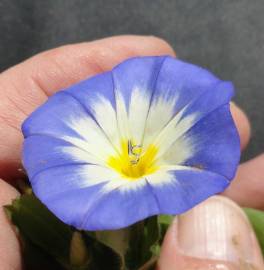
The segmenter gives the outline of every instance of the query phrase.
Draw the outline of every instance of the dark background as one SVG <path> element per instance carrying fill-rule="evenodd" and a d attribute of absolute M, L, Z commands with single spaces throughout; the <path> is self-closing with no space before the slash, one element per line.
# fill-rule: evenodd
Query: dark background
<path fill-rule="evenodd" d="M 247 113 L 252 123 L 253 134 L 248 150 L 244 153 L 244 160 L 264 151 L 264 48 L 264 0 L 246 0 L 151 0 L 132 0 L 128 1 L 106 0 L 0 0 L 0 72 L 5 69 L 41 51 L 64 44 L 91 40 L 108 36 L 120 34 L 137 34 L 156 35 L 169 41 L 176 50 L 178 57 L 208 68 L 223 79 L 233 81 L 237 89 L 235 100 Z"/>

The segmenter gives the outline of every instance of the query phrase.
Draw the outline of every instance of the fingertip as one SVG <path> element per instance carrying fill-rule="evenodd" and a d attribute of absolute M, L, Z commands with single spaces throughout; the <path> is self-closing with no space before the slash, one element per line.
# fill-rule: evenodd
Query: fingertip
<path fill-rule="evenodd" d="M 167 54 L 172 56 L 176 56 L 176 54 L 174 50 L 170 44 L 164 39 L 156 36 L 137 36 L 144 42 L 146 42 L 146 45 L 155 47 L 160 49 L 159 50 L 158 55 L 160 55 Z"/>
<path fill-rule="evenodd" d="M 263 200 L 264 196 L 264 184 L 263 180 L 264 170 L 264 154 L 262 154 L 240 165 L 236 174 L 235 179 L 231 183 L 229 187 L 225 190 L 223 194 L 228 197 L 240 204 L 242 206 L 256 208 L 264 210 L 264 204 Z"/>
<path fill-rule="evenodd" d="M 155 50 L 157 55 L 164 54 L 168 54 L 174 56 L 175 56 L 175 52 L 171 45 L 164 39 L 157 36 L 151 35 L 119 35 L 117 36 L 109 37 L 94 41 L 92 41 L 98 43 L 96 42 L 108 43 L 113 46 L 116 42 L 119 44 L 124 45 L 126 48 L 130 46 L 130 51 L 131 50 L 139 51 L 144 50 L 147 55 L 150 50 L 149 54 L 152 55 L 150 51 Z"/>
<path fill-rule="evenodd" d="M 230 103 L 231 107 L 231 113 L 233 117 L 236 127 L 237 127 L 240 138 L 241 144 L 241 148 L 242 150 L 245 149 L 249 142 L 251 134 L 251 128 L 249 120 L 247 116 L 244 111 L 235 104 L 235 103 L 232 102 Z"/>
<path fill-rule="evenodd" d="M 166 235 L 162 246 L 160 259 L 158 264 L 160 270 L 196 270 L 223 269 L 228 270 L 243 269 L 240 267 L 246 267 L 246 269 L 263 269 L 264 265 L 259 246 L 255 237 L 251 226 L 246 216 L 240 207 L 230 200 L 221 196 L 213 196 L 204 202 L 196 206 L 196 207 L 180 216 L 173 222 Z"/>

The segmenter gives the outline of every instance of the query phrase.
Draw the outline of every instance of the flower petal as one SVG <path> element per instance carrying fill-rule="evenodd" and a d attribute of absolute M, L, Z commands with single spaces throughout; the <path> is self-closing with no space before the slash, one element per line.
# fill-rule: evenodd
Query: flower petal
<path fill-rule="evenodd" d="M 174 170 L 165 170 L 147 177 L 147 180 L 152 188 L 153 195 L 155 196 L 159 206 L 159 212 L 166 214 L 181 214 L 212 195 L 223 191 L 228 186 L 229 182 L 225 177 L 211 172 L 185 167 Z"/>
<path fill-rule="evenodd" d="M 114 182 L 119 181 L 121 177 L 118 173 L 106 167 L 103 167 L 99 165 L 87 164 L 71 164 L 67 165 L 54 167 L 41 171 L 32 178 L 31 177 L 31 182 L 34 188 L 34 192 L 35 192 L 39 195 L 41 199 L 47 199 L 59 195 L 67 191 L 80 189 L 89 187 L 100 184 L 109 184 L 109 190 L 111 190 L 111 183 Z M 127 181 L 123 180 L 123 184 Z"/>
<path fill-rule="evenodd" d="M 160 70 L 158 78 L 156 82 L 156 89 L 153 95 L 151 105 L 147 119 L 144 145 L 147 147 L 153 140 L 175 115 L 176 115 L 185 107 L 192 103 L 203 94 L 212 88 L 221 81 L 212 74 L 206 70 L 197 66 L 187 63 L 171 57 L 167 57 L 164 62 Z"/>
<path fill-rule="evenodd" d="M 80 228 L 87 214 L 101 198 L 109 194 L 102 189 L 106 184 L 119 179 L 120 177 L 117 173 L 107 168 L 95 165 L 76 164 L 74 165 L 63 165 L 47 169 L 40 172 L 30 179 L 34 192 L 39 199 L 56 215 L 63 221 L 69 224 Z"/>
<path fill-rule="evenodd" d="M 60 92 L 50 98 L 45 104 L 40 107 L 24 122 L 22 127 L 23 133 L 26 138 L 30 136 L 39 135 L 52 137 L 63 140 L 89 153 L 99 160 L 104 161 L 108 159 L 110 154 L 111 155 L 116 153 L 112 145 L 109 141 L 105 134 L 95 121 L 84 109 L 77 100 L 65 92 Z"/>
<path fill-rule="evenodd" d="M 119 145 L 119 138 L 116 114 L 114 89 L 112 76 L 111 72 L 105 72 L 107 73 L 100 74 L 96 76 L 72 86 L 65 90 L 81 104 L 88 114 L 93 116 L 97 123 L 101 128 L 113 146 Z"/>
<path fill-rule="evenodd" d="M 239 163 L 240 157 L 240 143 L 239 136 L 230 112 L 229 104 L 221 107 L 209 114 L 189 130 L 183 137 L 192 142 L 194 154 L 183 162 L 183 165 L 201 168 L 202 170 L 206 170 L 217 173 L 224 176 L 228 179 L 232 180 L 235 175 L 236 169 Z"/>
<path fill-rule="evenodd" d="M 34 175 L 41 171 L 58 166 L 88 164 L 96 164 L 104 166 L 104 163 L 97 158 L 92 154 L 64 140 L 57 138 L 48 136 L 38 135 L 30 136 L 24 140 L 23 162 L 25 167 L 30 178 L 34 177 Z"/>
<path fill-rule="evenodd" d="M 159 213 L 156 202 L 146 183 L 145 179 L 137 180 L 136 188 L 132 183 L 120 178 L 120 176 L 109 169 L 94 165 L 70 165 L 68 166 L 59 166 L 48 169 L 41 172 L 31 179 L 33 189 L 35 193 L 45 204 L 49 209 L 63 221 L 80 229 L 91 230 L 117 229 L 131 224 L 138 220 L 140 220 L 154 214 Z"/>
<path fill-rule="evenodd" d="M 159 209 L 156 201 L 150 189 L 148 183 L 147 185 L 144 179 L 145 184 L 141 185 L 138 189 L 134 189 L 123 191 L 119 189 L 116 189 L 109 193 L 101 200 L 99 202 L 91 213 L 87 217 L 84 222 L 82 228 L 89 230 L 94 230 L 117 229 L 126 227 L 136 222 L 144 219 L 148 217 L 159 213 Z"/>
<path fill-rule="evenodd" d="M 149 109 L 153 93 L 156 88 L 156 83 L 158 76 L 166 57 L 145 57 L 143 58 L 133 58 L 126 61 L 114 68 L 112 72 L 113 76 L 117 115 L 119 127 L 119 130 L 121 138 L 128 138 L 133 140 L 140 144 L 145 130 L 145 124 Z"/>
<path fill-rule="evenodd" d="M 216 84 L 213 89 L 211 88 L 207 89 L 202 95 L 192 101 L 174 116 L 167 124 L 156 138 L 154 141 L 154 144 L 159 146 L 160 151 L 159 152 L 158 157 L 160 157 L 171 148 L 175 141 L 182 136 L 195 125 L 200 121 L 219 107 L 228 103 L 233 95 L 233 87 L 231 83 L 221 83 Z M 222 126 L 218 128 L 225 128 L 227 123 L 222 123 Z M 204 127 L 206 133 L 206 129 L 210 129 L 212 128 L 208 125 Z M 222 118 L 226 118 L 226 114 L 223 114 Z M 234 137 L 237 137 L 236 133 Z M 189 137 L 189 142 L 191 139 Z M 231 125 L 233 126 L 233 122 Z M 230 126 L 230 124 L 227 125 Z M 173 160 L 170 161 L 173 162 Z"/>
<path fill-rule="evenodd" d="M 87 230 L 89 229 L 85 227 L 84 220 L 89 210 L 97 201 L 101 199 L 102 196 L 101 191 L 103 184 L 99 184 L 93 186 L 84 188 L 76 189 L 71 189 L 52 197 L 48 198 L 44 198 L 43 201 L 48 208 L 60 219 L 64 222 L 79 229 L 83 229 Z M 36 194 L 41 200 L 41 195 L 40 197 L 37 192 Z M 96 228 L 99 229 L 99 227 Z"/>

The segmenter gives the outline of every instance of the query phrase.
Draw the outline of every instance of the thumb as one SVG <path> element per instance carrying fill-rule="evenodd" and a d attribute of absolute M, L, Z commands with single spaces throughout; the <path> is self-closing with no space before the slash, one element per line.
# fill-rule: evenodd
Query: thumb
<path fill-rule="evenodd" d="M 259 270 L 264 269 L 263 259 L 255 236 L 251 226 L 244 212 L 234 203 L 228 199 L 220 196 L 216 196 L 209 199 L 188 212 L 176 218 L 166 234 L 161 252 L 161 256 L 158 265 L 158 270 L 240 270 L 245 269 L 252 270 Z"/>

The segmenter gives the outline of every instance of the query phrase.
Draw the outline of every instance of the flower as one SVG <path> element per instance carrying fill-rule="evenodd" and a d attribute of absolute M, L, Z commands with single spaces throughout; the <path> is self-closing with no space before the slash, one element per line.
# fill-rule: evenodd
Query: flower
<path fill-rule="evenodd" d="M 79 229 L 92 230 L 118 229 L 127 226 L 152 215 L 163 214 L 180 214 L 212 195 L 223 191 L 229 184 L 235 173 L 240 157 L 240 144 L 238 134 L 230 113 L 229 102 L 234 93 L 232 83 L 222 81 L 204 69 L 168 56 L 131 58 L 121 63 L 111 71 L 92 77 L 55 94 L 48 101 L 29 116 L 23 124 L 22 128 L 25 139 L 23 149 L 23 161 L 35 194 L 56 216 L 66 223 Z"/>

